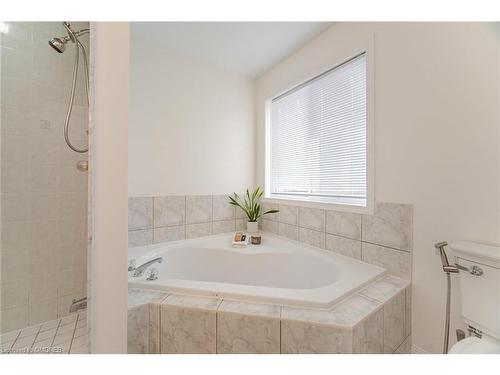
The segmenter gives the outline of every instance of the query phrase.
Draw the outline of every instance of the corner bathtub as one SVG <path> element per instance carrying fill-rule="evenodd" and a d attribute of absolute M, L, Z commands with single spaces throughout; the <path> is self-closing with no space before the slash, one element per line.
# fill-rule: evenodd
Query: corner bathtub
<path fill-rule="evenodd" d="M 256 301 L 296 306 L 324 308 L 329 307 L 348 295 L 385 274 L 385 269 L 328 251 L 309 246 L 305 244 L 277 237 L 267 233 L 262 233 L 262 245 L 249 245 L 243 248 L 233 248 L 231 244 L 232 234 L 225 234 L 139 247 L 129 248 L 129 259 L 135 259 L 137 266 L 157 257 L 163 257 L 162 263 L 156 263 L 150 266 L 159 269 L 158 280 L 146 281 L 147 271 L 140 277 L 132 277 L 129 272 L 129 288 L 154 289 L 193 295 L 207 295 L 239 300 Z"/>

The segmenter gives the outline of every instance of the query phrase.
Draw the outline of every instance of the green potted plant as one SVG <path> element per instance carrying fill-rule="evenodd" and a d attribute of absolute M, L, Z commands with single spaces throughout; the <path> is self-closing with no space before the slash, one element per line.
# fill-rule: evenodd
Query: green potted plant
<path fill-rule="evenodd" d="M 248 220 L 247 225 L 247 233 L 256 233 L 258 230 L 258 219 L 264 215 L 269 214 L 276 213 L 280 211 L 276 209 L 272 209 L 265 212 L 261 212 L 261 207 L 260 200 L 263 194 L 263 190 L 258 186 L 251 194 L 248 189 L 246 191 L 242 198 L 235 193 L 231 197 L 231 195 L 228 196 L 230 204 L 240 208 L 244 211 L 247 216 Z"/>

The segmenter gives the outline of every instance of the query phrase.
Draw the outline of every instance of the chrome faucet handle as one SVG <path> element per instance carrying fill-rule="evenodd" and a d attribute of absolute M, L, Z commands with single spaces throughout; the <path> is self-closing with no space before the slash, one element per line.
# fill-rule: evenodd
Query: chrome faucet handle
<path fill-rule="evenodd" d="M 158 274 L 159 272 L 157 268 L 152 268 L 148 270 L 148 275 L 146 279 L 148 281 L 153 281 L 158 279 Z"/>
<path fill-rule="evenodd" d="M 136 261 L 135 259 L 131 259 L 130 261 L 129 259 L 128 266 L 128 272 L 134 271 L 136 268 Z"/>

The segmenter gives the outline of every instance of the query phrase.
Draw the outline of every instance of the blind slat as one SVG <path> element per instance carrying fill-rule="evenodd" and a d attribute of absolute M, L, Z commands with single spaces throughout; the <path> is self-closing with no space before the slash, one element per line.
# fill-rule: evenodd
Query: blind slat
<path fill-rule="evenodd" d="M 366 198 L 366 56 L 363 54 L 300 87 L 282 95 L 271 102 L 270 149 L 271 180 L 270 185 L 272 194 L 276 194 L 318 197 Z"/>

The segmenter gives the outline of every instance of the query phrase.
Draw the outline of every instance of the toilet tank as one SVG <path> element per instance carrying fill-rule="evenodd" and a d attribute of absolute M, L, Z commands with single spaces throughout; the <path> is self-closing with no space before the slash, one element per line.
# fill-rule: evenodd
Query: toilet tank
<path fill-rule="evenodd" d="M 484 333 L 494 337 L 500 340 L 500 246 L 494 246 L 468 242 L 457 241 L 451 244 L 450 246 L 454 253 L 456 262 L 459 266 L 466 267 L 469 271 L 475 266 L 479 268 L 474 274 L 466 270 L 460 269 L 458 277 L 459 279 L 462 308 L 462 313 L 465 323 L 479 330 Z"/>

